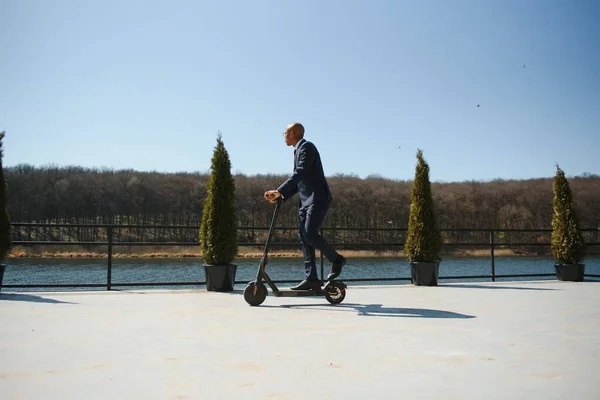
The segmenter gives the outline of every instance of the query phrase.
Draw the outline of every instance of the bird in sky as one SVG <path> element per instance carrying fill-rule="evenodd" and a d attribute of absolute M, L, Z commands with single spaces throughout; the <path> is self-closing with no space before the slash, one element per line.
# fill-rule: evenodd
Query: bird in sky
<path fill-rule="evenodd" d="M 480 104 L 478 104 L 477 107 L 480 107 Z"/>

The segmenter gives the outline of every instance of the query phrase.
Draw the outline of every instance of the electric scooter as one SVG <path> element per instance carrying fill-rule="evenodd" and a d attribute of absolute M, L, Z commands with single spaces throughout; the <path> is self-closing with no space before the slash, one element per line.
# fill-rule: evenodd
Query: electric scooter
<path fill-rule="evenodd" d="M 268 250 L 273 234 L 274 226 L 281 206 L 282 200 L 280 196 L 276 201 L 267 239 L 257 273 L 256 280 L 250 282 L 244 291 L 244 298 L 247 303 L 252 306 L 257 306 L 263 303 L 267 296 L 268 291 L 263 281 L 271 288 L 273 296 L 278 297 L 324 296 L 330 304 L 338 304 L 345 300 L 347 285 L 341 281 L 333 279 L 327 281 L 317 290 L 294 290 L 288 289 L 280 290 L 270 278 L 266 272 L 265 268 L 268 262 Z"/>

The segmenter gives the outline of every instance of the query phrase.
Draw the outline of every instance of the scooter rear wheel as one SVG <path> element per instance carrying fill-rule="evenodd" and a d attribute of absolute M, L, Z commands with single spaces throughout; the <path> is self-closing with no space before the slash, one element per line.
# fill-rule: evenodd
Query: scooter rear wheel
<path fill-rule="evenodd" d="M 338 304 L 342 302 L 345 298 L 346 294 L 346 289 L 345 285 L 340 282 L 333 281 L 335 282 L 331 282 L 326 290 L 325 296 L 328 302 L 332 304 Z"/>
<path fill-rule="evenodd" d="M 267 290 L 264 284 L 260 283 L 257 286 L 255 282 L 250 282 L 244 291 L 244 298 L 247 303 L 252 306 L 257 306 L 263 303 L 266 298 L 267 294 Z"/>

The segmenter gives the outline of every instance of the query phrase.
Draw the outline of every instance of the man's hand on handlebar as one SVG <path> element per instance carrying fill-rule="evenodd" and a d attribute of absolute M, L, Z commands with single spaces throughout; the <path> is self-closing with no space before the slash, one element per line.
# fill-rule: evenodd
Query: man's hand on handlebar
<path fill-rule="evenodd" d="M 264 196 L 266 200 L 270 201 L 271 203 L 275 203 L 276 201 L 281 195 L 277 190 L 270 190 L 266 192 L 265 192 Z"/>

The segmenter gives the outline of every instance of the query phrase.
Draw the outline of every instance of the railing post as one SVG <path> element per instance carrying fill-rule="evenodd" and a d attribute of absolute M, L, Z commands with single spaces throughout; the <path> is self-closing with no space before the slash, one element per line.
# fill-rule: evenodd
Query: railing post
<path fill-rule="evenodd" d="M 109 225 L 107 228 L 108 253 L 107 258 L 107 290 L 111 290 L 112 276 L 112 260 L 113 230 L 113 226 Z"/>
<path fill-rule="evenodd" d="M 320 249 L 320 265 L 321 271 L 320 275 L 322 284 L 324 281 L 324 258 L 323 253 Z M 323 228 L 320 228 L 320 233 L 322 237 L 323 235 Z"/>
<path fill-rule="evenodd" d="M 490 241 L 491 261 L 491 277 L 493 282 L 495 282 L 495 277 L 496 279 L 495 272 L 495 267 L 494 248 L 494 231 L 490 231 Z"/>

